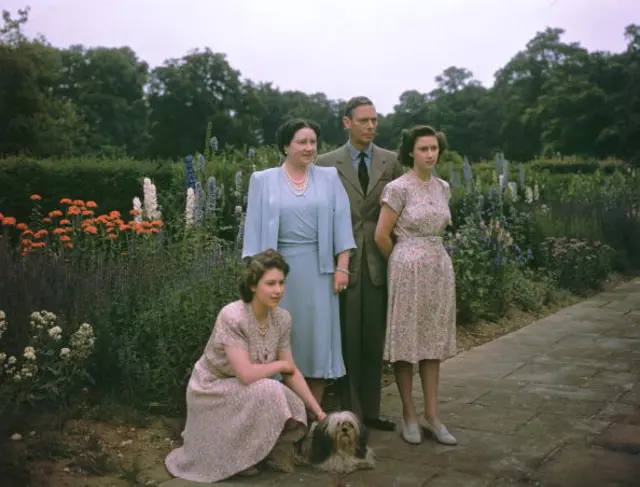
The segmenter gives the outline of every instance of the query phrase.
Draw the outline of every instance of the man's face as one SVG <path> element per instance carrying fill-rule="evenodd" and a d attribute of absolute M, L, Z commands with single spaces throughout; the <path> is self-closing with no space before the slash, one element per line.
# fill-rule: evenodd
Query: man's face
<path fill-rule="evenodd" d="M 363 105 L 356 108 L 352 111 L 351 118 L 345 116 L 343 119 L 344 126 L 349 130 L 352 141 L 359 144 L 367 145 L 373 141 L 376 135 L 377 119 L 377 114 L 374 105 Z"/>

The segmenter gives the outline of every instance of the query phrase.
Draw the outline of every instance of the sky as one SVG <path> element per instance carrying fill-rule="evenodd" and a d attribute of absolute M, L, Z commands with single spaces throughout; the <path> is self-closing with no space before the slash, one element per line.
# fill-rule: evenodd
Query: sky
<path fill-rule="evenodd" d="M 25 32 L 28 36 L 43 35 L 55 46 L 64 48 L 74 44 L 115 47 L 129 46 L 153 68 L 170 58 L 179 58 L 191 50 L 209 48 L 215 52 L 225 53 L 231 66 L 253 81 L 270 81 L 282 90 L 298 90 L 308 93 L 323 92 L 331 99 L 346 99 L 358 95 L 370 96 L 381 113 L 390 113 L 404 91 L 413 89 L 427 93 L 435 87 L 434 78 L 451 65 L 469 69 L 482 84 L 488 87 L 493 84 L 494 73 L 503 66 L 539 32 L 550 26 L 566 30 L 563 41 L 579 43 L 589 50 L 619 52 L 625 49 L 624 28 L 631 23 L 640 24 L 640 0 L 99 0 L 3 0 L 1 8 L 17 14 L 17 8 L 32 7 Z"/>

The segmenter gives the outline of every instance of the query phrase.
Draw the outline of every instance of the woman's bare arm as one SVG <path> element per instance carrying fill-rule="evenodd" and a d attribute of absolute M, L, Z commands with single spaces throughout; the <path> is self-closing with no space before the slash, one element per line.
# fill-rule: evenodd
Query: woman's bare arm
<path fill-rule="evenodd" d="M 264 364 L 252 364 L 247 351 L 240 348 L 226 346 L 225 351 L 237 378 L 244 384 L 249 384 L 264 378 L 271 377 L 282 372 L 283 368 L 287 365 L 285 361 L 280 360 Z"/>
<path fill-rule="evenodd" d="M 375 242 L 381 252 L 385 258 L 388 258 L 393 249 L 392 231 L 396 224 L 398 217 L 398 213 L 385 203 L 383 203 L 381 209 L 375 232 Z"/>
<path fill-rule="evenodd" d="M 288 387 L 300 398 L 308 409 L 313 412 L 317 419 L 320 420 L 324 419 L 325 414 L 313 395 L 310 390 L 305 379 L 294 363 L 292 354 L 289 349 L 284 349 L 279 352 L 279 359 L 293 364 L 294 370 L 292 374 L 283 375 L 283 382 Z"/>

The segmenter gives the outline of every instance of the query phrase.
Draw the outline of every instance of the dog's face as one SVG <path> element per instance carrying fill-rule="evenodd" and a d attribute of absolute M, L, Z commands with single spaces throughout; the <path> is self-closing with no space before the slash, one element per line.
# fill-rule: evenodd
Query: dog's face
<path fill-rule="evenodd" d="M 368 438 L 368 432 L 366 428 L 355 414 L 349 411 L 341 411 L 328 414 L 326 418 L 316 424 L 312 433 L 311 460 L 312 463 L 318 463 L 323 461 L 332 455 L 339 454 L 347 456 L 364 457 L 366 451 Z"/>
<path fill-rule="evenodd" d="M 334 450 L 353 453 L 356 449 L 361 430 L 361 424 L 357 417 L 351 412 L 346 411 L 329 414 L 328 418 L 326 430 L 333 440 Z"/>

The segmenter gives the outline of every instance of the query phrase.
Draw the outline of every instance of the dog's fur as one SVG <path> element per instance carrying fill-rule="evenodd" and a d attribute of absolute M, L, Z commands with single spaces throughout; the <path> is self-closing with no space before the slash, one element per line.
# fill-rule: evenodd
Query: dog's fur
<path fill-rule="evenodd" d="M 298 445 L 296 463 L 309 465 L 324 471 L 337 474 L 348 474 L 361 469 L 375 469 L 375 458 L 372 450 L 368 445 L 368 430 L 356 415 L 349 411 L 331 412 L 322 421 L 312 423 L 307 435 Z"/>

